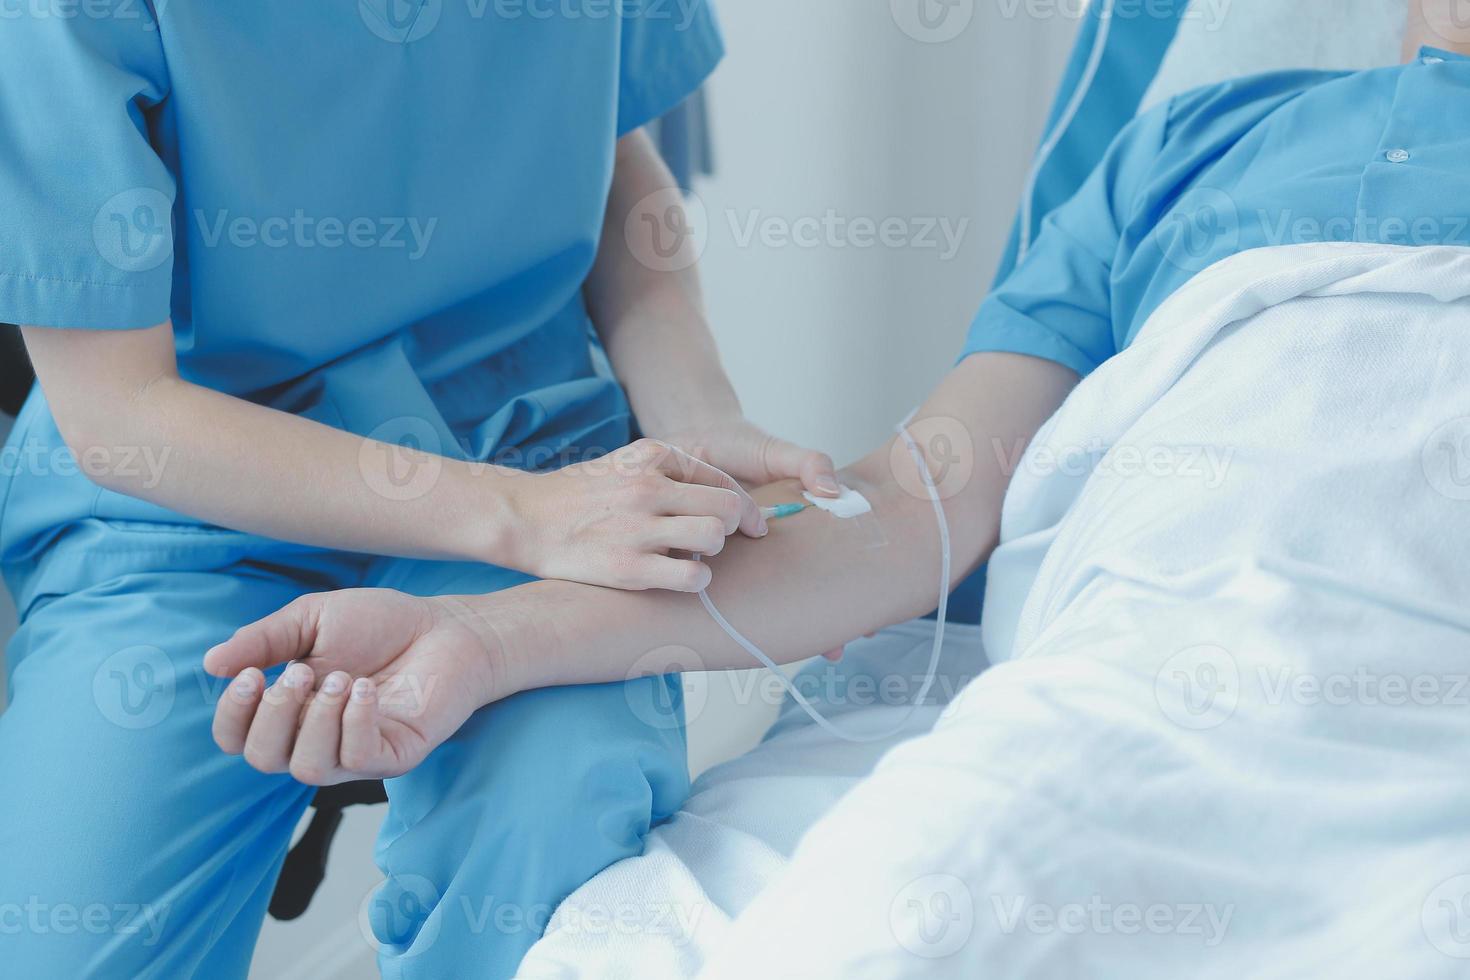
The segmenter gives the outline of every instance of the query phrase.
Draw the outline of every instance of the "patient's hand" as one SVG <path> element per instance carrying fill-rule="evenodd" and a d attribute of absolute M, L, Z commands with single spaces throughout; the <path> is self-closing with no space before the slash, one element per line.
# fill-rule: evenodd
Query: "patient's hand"
<path fill-rule="evenodd" d="M 227 754 L 242 754 L 252 767 L 267 773 L 289 772 L 304 784 L 325 785 L 365 778 L 389 778 L 410 771 L 482 706 L 509 692 L 497 690 L 495 642 L 481 620 L 454 599 L 422 599 L 392 591 L 362 589 L 304 596 L 267 618 L 245 627 L 205 655 L 204 666 L 213 675 L 235 678 L 216 706 L 214 739 Z M 268 690 L 262 669 L 296 660 Z"/>

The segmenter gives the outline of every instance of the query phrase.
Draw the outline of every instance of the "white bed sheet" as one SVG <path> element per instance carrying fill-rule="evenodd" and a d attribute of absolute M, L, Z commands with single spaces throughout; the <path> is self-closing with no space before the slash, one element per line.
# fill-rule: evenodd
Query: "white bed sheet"
<path fill-rule="evenodd" d="M 1167 300 L 1129 348 L 1088 377 L 1037 436 L 1011 482 L 989 575 L 983 642 L 995 666 L 964 690 L 931 731 L 897 747 L 805 835 L 782 873 L 744 911 L 699 980 L 879 980 L 1125 978 L 1465 977 L 1470 959 L 1470 715 L 1467 711 L 1470 579 L 1470 415 L 1470 248 L 1325 244 L 1251 250 L 1213 266 Z"/>

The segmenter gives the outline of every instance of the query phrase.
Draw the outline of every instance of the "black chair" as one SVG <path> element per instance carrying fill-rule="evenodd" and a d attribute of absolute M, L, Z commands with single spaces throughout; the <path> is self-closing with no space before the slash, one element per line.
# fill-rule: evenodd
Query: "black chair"
<path fill-rule="evenodd" d="M 18 328 L 9 324 L 0 324 L 0 412 L 13 416 L 18 413 L 34 381 L 34 375 Z"/>
<path fill-rule="evenodd" d="M 381 781 L 360 781 L 319 789 L 313 800 L 314 815 L 306 831 L 291 849 L 282 868 L 269 908 L 271 916 L 284 922 L 294 919 L 305 913 L 325 874 L 331 843 L 341 823 L 344 809 L 354 805 L 367 805 L 386 802 L 386 793 Z M 0 323 L 0 412 L 14 416 L 19 412 L 35 380 L 18 327 Z"/>
<path fill-rule="evenodd" d="M 278 921 L 289 921 L 297 918 L 305 912 L 325 876 L 331 844 L 340 826 L 344 811 L 348 806 L 386 803 L 387 797 L 382 781 L 357 781 L 319 789 L 312 802 L 314 813 L 306 831 L 289 852 L 277 881 L 269 907 L 269 914 Z"/>

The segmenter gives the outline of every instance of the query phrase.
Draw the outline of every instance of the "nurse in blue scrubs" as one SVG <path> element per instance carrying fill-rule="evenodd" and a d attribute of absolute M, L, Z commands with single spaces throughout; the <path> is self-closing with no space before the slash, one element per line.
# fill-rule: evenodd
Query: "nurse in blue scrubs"
<path fill-rule="evenodd" d="M 217 752 L 209 728 L 221 688 L 199 668 L 203 651 L 305 592 L 369 585 L 428 595 L 492 592 L 540 575 L 621 588 L 699 589 L 709 574 L 683 552 L 717 553 L 728 533 L 764 534 L 762 516 L 736 482 L 798 477 L 814 492 L 835 492 L 830 460 L 769 437 L 744 420 L 704 324 L 687 223 L 669 177 L 640 128 L 694 91 L 722 54 L 713 14 L 703 3 L 474 3 L 467 0 L 259 0 L 246 4 L 103 2 L 15 7 L 0 28 L 0 320 L 21 323 L 40 380 L 7 445 L 0 556 L 22 623 L 7 653 L 12 702 L 0 721 L 0 973 L 22 977 L 244 976 L 289 837 L 322 774 L 295 770 L 288 743 L 252 738 L 241 760 Z M 366 906 L 385 977 L 508 977 L 558 901 L 599 869 L 639 851 L 647 829 L 679 806 L 688 786 L 678 684 L 645 677 L 625 684 L 528 693 L 479 712 L 419 768 L 385 770 L 391 802 L 376 856 L 388 880 Z M 432 701 L 462 695 L 432 676 L 419 689 L 371 695 Z M 279 678 L 254 697 L 297 697 Z"/>

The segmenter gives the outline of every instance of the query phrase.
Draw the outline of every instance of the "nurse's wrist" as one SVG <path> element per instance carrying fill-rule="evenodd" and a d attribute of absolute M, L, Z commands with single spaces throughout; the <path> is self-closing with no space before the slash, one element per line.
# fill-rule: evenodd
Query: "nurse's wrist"
<path fill-rule="evenodd" d="M 677 377 L 666 371 L 660 374 L 655 385 L 628 384 L 628 395 L 643 435 L 663 440 L 679 432 L 715 427 L 744 417 L 743 409 L 731 383 L 717 361 L 683 365 Z"/>
<path fill-rule="evenodd" d="M 744 420 L 745 416 L 738 400 L 731 395 L 728 399 L 717 395 L 712 397 L 697 396 L 677 400 L 673 399 L 659 411 L 638 415 L 639 422 L 645 436 L 674 443 L 683 435 L 692 432 L 713 430 Z"/>
<path fill-rule="evenodd" d="M 525 496 L 528 484 L 532 482 L 530 475 L 520 471 L 493 466 L 473 470 L 463 476 L 463 488 L 453 496 L 458 502 L 454 511 L 467 515 L 464 519 L 443 521 L 444 546 L 455 559 L 532 572 L 526 564 L 530 532 Z"/>

